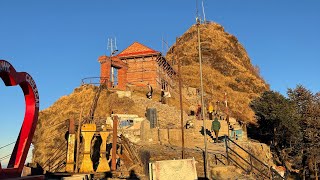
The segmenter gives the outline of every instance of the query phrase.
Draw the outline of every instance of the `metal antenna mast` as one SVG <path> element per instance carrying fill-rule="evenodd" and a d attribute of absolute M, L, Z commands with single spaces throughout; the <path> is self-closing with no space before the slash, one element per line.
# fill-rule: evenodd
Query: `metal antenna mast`
<path fill-rule="evenodd" d="M 203 97 L 204 92 L 203 88 L 202 63 L 201 43 L 200 36 L 200 28 L 201 20 L 199 19 L 198 12 L 198 6 L 197 7 L 197 16 L 196 20 L 198 39 L 198 48 L 200 71 L 200 80 L 201 98 L 201 111 L 203 124 L 204 142 L 205 149 L 204 158 L 204 172 L 206 179 L 208 176 L 208 170 L 207 151 L 207 140 L 206 125 L 205 123 L 206 119 L 205 114 L 204 97 Z M 198 2 L 197 4 L 198 5 Z"/>
<path fill-rule="evenodd" d="M 117 45 L 116 38 L 115 36 L 114 47 L 116 49 L 113 49 L 117 51 L 118 50 Z"/>
<path fill-rule="evenodd" d="M 108 38 L 108 43 L 107 50 L 110 50 L 110 56 L 113 56 L 118 50 L 117 49 L 116 38 L 114 38 L 114 41 L 112 38 Z"/>
<path fill-rule="evenodd" d="M 196 21 L 197 23 L 199 18 L 198 5 L 198 0 L 196 0 Z"/>
<path fill-rule="evenodd" d="M 113 45 L 113 39 L 112 38 L 108 38 L 108 43 L 107 50 L 110 50 L 110 54 L 112 54 L 114 48 Z"/>
<path fill-rule="evenodd" d="M 203 13 L 204 23 L 206 23 L 206 19 L 204 7 L 204 2 L 202 0 L 202 9 Z"/>

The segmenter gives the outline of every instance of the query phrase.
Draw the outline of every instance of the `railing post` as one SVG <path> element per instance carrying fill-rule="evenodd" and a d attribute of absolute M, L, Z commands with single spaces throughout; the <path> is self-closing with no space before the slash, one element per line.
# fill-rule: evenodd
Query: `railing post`
<path fill-rule="evenodd" d="M 271 180 L 275 179 L 273 177 L 273 173 L 271 168 L 273 167 L 271 165 L 269 168 L 270 178 L 270 180 Z"/>
<path fill-rule="evenodd" d="M 215 164 L 218 165 L 217 158 L 216 154 L 214 155 L 215 157 Z"/>
<path fill-rule="evenodd" d="M 249 172 L 251 173 L 253 168 L 252 159 L 251 155 L 249 153 L 250 166 L 250 171 Z"/>
<path fill-rule="evenodd" d="M 118 120 L 118 116 L 114 116 L 113 119 L 113 135 L 112 150 L 112 154 L 111 158 L 112 156 L 111 165 L 111 170 L 114 171 L 116 170 L 116 162 L 117 156 L 116 158 L 117 146 L 117 134 Z"/>
<path fill-rule="evenodd" d="M 49 166 L 49 172 L 51 172 L 51 165 L 52 161 L 50 157 Z"/>
<path fill-rule="evenodd" d="M 224 135 L 225 142 L 226 150 L 227 164 L 228 166 L 229 164 L 229 160 L 228 147 L 228 141 L 227 143 L 228 140 L 226 135 Z"/>

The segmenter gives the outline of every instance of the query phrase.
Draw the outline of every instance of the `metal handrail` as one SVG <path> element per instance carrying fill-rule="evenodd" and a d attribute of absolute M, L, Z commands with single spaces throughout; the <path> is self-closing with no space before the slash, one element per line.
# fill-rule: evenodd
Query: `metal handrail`
<path fill-rule="evenodd" d="M 83 78 L 81 81 L 81 85 L 88 84 L 98 85 L 104 83 L 108 82 L 109 80 L 109 78 L 105 77 L 85 77 L 87 78 Z"/>
<path fill-rule="evenodd" d="M 267 168 L 269 168 L 268 165 L 267 165 L 256 157 L 242 147 L 228 137 L 227 137 L 229 141 L 230 141 L 244 151 L 259 162 L 260 163 L 266 167 Z"/>
<path fill-rule="evenodd" d="M 55 157 L 56 159 L 56 156 L 58 156 L 60 152 L 58 151 L 62 151 L 63 148 L 67 146 L 65 145 L 67 145 L 65 141 L 61 141 L 63 142 L 61 143 L 57 146 L 56 147 L 55 151 L 52 153 L 53 155 L 48 157 L 48 159 L 43 163 L 42 168 L 44 168 L 48 167 L 48 168 L 50 172 L 51 166 L 52 159 L 53 161 Z"/>
<path fill-rule="evenodd" d="M 270 177 L 269 176 L 256 167 L 252 165 L 252 161 L 250 159 L 250 162 L 249 162 L 236 152 L 232 149 L 228 148 L 234 153 L 245 162 L 248 164 L 250 164 L 250 170 L 247 172 L 251 172 L 253 168 L 254 169 L 255 169 L 260 173 L 266 177 Z M 230 155 L 229 158 L 231 158 Z"/>
<path fill-rule="evenodd" d="M 94 119 L 94 114 L 97 107 L 97 105 L 100 95 L 101 92 L 104 87 L 104 85 L 106 81 L 102 81 L 102 84 L 100 84 L 98 89 L 95 93 L 93 101 L 90 109 L 89 116 L 91 121 L 95 120 Z"/>
<path fill-rule="evenodd" d="M 227 158 L 225 155 L 219 153 L 219 155 L 220 155 L 226 159 L 227 159 L 228 162 L 228 158 L 233 161 L 236 165 L 244 171 L 247 172 L 247 170 L 237 162 L 237 161 L 230 157 Z M 216 165 L 218 165 L 217 162 L 218 161 L 222 163 L 224 165 L 226 165 L 224 162 L 217 157 L 217 154 L 214 154 L 215 159 L 216 161 Z"/>
<path fill-rule="evenodd" d="M 238 144 L 232 140 L 226 135 L 225 134 L 225 138 L 226 154 L 227 162 L 228 164 L 230 159 L 231 160 L 241 168 L 249 173 L 251 172 L 255 174 L 253 171 L 253 169 L 257 170 L 260 174 L 268 178 L 273 179 L 275 178 L 273 177 L 278 177 L 282 179 L 286 179 L 280 175 L 274 168 L 270 167 L 264 163 L 255 156 L 246 150 Z M 228 141 L 231 142 L 249 155 L 250 159 L 249 161 L 244 158 L 236 152 L 228 145 Z M 229 156 L 231 155 L 229 151 L 228 150 L 232 151 L 232 153 L 236 155 L 246 163 L 250 165 L 250 170 L 246 170 L 237 162 L 232 158 Z M 269 175 L 264 173 L 265 172 L 261 169 L 260 169 L 252 164 L 252 157 L 269 171 Z"/>
<path fill-rule="evenodd" d="M 242 165 L 241 167 L 240 163 L 237 162 L 237 161 L 230 157 L 228 157 L 229 159 L 233 161 L 236 165 L 246 172 L 248 172 L 248 170 L 246 170 Z"/>
<path fill-rule="evenodd" d="M 218 165 L 218 161 L 224 165 L 226 165 L 222 160 L 217 157 L 217 154 L 214 154 L 215 162 L 216 165 Z M 226 157 L 222 154 L 219 155 L 223 157 L 226 158 Z"/>

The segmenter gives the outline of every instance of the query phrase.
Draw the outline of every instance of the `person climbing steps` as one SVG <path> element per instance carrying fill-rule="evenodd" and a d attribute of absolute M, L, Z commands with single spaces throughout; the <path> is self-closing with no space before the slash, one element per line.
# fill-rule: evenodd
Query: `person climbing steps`
<path fill-rule="evenodd" d="M 215 143 L 219 142 L 218 141 L 218 137 L 219 131 L 221 127 L 221 125 L 216 115 L 213 122 L 212 121 L 211 132 L 214 132 L 216 138 Z"/>

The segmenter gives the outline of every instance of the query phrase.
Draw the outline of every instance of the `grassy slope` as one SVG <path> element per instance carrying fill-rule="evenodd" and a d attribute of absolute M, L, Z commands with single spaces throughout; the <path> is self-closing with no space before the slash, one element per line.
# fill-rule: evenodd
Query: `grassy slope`
<path fill-rule="evenodd" d="M 201 44 L 203 63 L 203 70 L 204 90 L 209 94 L 208 99 L 214 102 L 218 101 L 223 101 L 224 97 L 224 92 L 228 92 L 228 99 L 231 112 L 233 116 L 241 120 L 249 122 L 255 122 L 254 114 L 249 105 L 252 99 L 256 97 L 269 88 L 263 79 L 259 74 L 258 68 L 253 66 L 245 50 L 235 37 L 225 32 L 222 26 L 215 23 L 205 24 L 200 25 L 201 38 Z M 184 86 L 199 88 L 200 82 L 199 74 L 197 29 L 196 26 L 192 26 L 192 27 L 179 38 L 178 37 L 178 42 L 171 47 L 167 54 L 167 59 L 180 59 L 182 62 L 182 75 Z"/>

